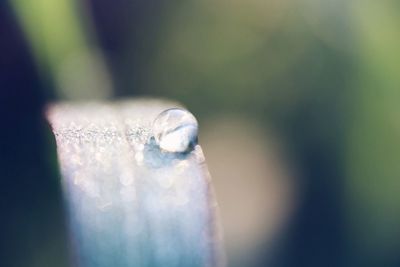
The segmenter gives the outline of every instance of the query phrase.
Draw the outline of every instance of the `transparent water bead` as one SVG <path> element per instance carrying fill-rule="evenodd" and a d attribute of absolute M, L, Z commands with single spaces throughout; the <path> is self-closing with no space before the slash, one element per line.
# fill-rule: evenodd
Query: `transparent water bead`
<path fill-rule="evenodd" d="M 172 108 L 164 111 L 159 114 L 154 121 L 153 126 L 153 131 L 154 137 L 158 145 L 162 150 L 174 153 L 179 153 L 186 152 L 192 149 L 197 144 L 198 130 L 198 123 L 195 117 L 188 111 L 183 109 L 177 108 Z"/>

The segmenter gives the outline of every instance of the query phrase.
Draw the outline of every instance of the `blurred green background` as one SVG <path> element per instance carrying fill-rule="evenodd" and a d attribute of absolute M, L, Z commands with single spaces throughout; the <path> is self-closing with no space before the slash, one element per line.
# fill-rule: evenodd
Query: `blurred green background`
<path fill-rule="evenodd" d="M 200 120 L 200 142 L 204 148 L 220 206 L 229 266 L 380 266 L 400 266 L 400 112 L 400 5 L 398 1 L 338 0 L 203 0 L 199 1 L 133 0 L 85 0 L 13 0 L 0 2 L 0 112 L 2 119 L 0 138 L 1 216 L 1 266 L 68 266 L 66 238 L 54 143 L 42 115 L 46 102 L 60 100 L 116 99 L 141 96 L 165 97 L 180 101 Z"/>

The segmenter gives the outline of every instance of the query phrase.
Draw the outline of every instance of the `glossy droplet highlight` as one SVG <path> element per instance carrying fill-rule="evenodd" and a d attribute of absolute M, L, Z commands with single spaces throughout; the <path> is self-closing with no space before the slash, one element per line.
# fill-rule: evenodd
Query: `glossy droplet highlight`
<path fill-rule="evenodd" d="M 177 108 L 173 108 L 164 111 L 158 115 L 153 124 L 153 131 L 154 137 L 157 143 L 162 150 L 175 153 L 180 153 L 190 151 L 197 144 L 198 130 L 198 124 L 196 119 L 191 113 L 186 110 Z"/>

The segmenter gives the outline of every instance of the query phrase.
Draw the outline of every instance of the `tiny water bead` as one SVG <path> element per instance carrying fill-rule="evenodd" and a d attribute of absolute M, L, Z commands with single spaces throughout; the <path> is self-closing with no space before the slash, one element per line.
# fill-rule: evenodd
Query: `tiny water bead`
<path fill-rule="evenodd" d="M 198 123 L 195 117 L 189 111 L 178 108 L 171 108 L 173 109 L 168 109 L 160 113 L 153 122 L 153 133 L 156 142 L 161 149 L 168 152 L 179 153 L 190 151 L 197 144 L 198 130 Z"/>

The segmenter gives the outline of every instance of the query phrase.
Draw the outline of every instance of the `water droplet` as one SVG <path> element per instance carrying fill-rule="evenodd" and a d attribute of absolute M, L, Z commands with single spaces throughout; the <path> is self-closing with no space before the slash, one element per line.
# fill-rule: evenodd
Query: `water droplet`
<path fill-rule="evenodd" d="M 196 118 L 188 111 L 183 109 L 175 108 L 171 108 L 173 109 L 168 109 L 160 113 L 154 121 L 153 126 L 153 131 L 154 137 L 157 143 L 161 149 L 170 152 L 175 153 L 179 153 L 186 152 L 192 149 L 197 144 L 198 128 L 198 124 Z"/>

